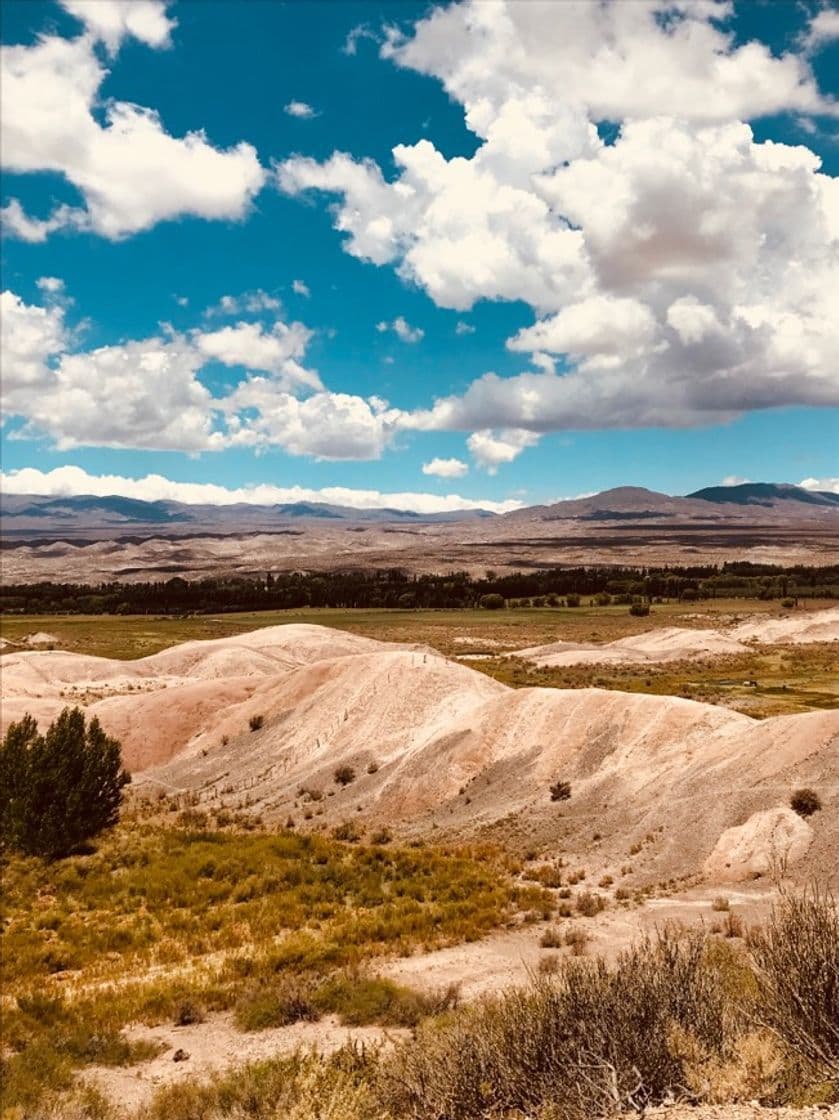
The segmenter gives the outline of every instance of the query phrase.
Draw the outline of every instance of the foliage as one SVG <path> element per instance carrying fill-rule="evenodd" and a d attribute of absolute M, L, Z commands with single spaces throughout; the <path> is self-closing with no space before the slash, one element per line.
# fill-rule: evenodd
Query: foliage
<path fill-rule="evenodd" d="M 348 785 L 355 780 L 356 773 L 353 767 L 345 764 L 337 767 L 334 772 L 334 779 L 337 784 L 344 786 Z"/>
<path fill-rule="evenodd" d="M 551 800 L 555 802 L 570 799 L 571 795 L 571 787 L 569 782 L 562 780 L 558 780 L 550 786 L 550 790 Z"/>
<path fill-rule="evenodd" d="M 131 780 L 122 768 L 120 743 L 106 735 L 95 716 L 88 724 L 82 710 L 65 708 L 44 734 L 39 734 L 35 720 L 29 715 L 9 726 L 0 751 L 0 828 L 6 844 L 27 854 L 56 858 L 77 850 L 88 840 L 116 823 L 125 785 Z"/>
<path fill-rule="evenodd" d="M 762 1020 L 775 1031 L 794 1052 L 828 1068 L 839 1091 L 839 910 L 833 898 L 813 889 L 805 894 L 785 894 L 763 929 L 752 936 L 749 947 L 760 985 Z"/>
<path fill-rule="evenodd" d="M 611 601 L 629 603 L 633 595 L 689 601 L 708 598 L 829 598 L 839 595 L 839 565 L 812 567 L 807 565 L 783 566 L 731 561 L 720 565 L 642 567 L 600 566 L 520 571 L 477 578 L 464 571 L 410 574 L 401 569 L 271 573 L 263 577 L 218 577 L 187 581 L 177 577 L 158 582 L 83 584 L 42 582 L 4 586 L 0 591 L 0 611 L 17 613 L 158 614 L 169 615 L 330 607 L 352 609 L 378 607 L 400 609 L 477 607 L 484 596 L 495 595 L 507 600 L 539 599 L 555 607 L 559 597 L 587 596 L 610 597 Z"/>
<path fill-rule="evenodd" d="M 495 593 L 490 593 L 482 596 L 479 600 L 479 606 L 486 610 L 497 610 L 502 609 L 507 605 L 503 595 Z"/>
<path fill-rule="evenodd" d="M 802 817 L 806 817 L 810 816 L 822 808 L 821 800 L 817 792 L 809 788 L 801 788 L 794 791 L 790 799 L 790 806 L 796 813 Z"/>

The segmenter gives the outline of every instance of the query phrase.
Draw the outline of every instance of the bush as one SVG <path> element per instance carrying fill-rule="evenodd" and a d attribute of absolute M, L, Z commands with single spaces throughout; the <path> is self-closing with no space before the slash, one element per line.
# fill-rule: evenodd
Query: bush
<path fill-rule="evenodd" d="M 559 780 L 550 786 L 551 801 L 560 801 L 570 799 L 571 795 L 571 789 L 570 782 Z"/>
<path fill-rule="evenodd" d="M 356 774 L 354 768 L 348 765 L 341 765 L 336 768 L 334 772 L 334 779 L 336 783 L 342 786 L 346 786 L 355 780 Z"/>
<path fill-rule="evenodd" d="M 390 1114 L 420 1120 L 465 1120 L 510 1114 L 580 1120 L 628 1109 L 634 1111 L 679 1090 L 685 1082 L 684 1064 L 669 1045 L 674 1027 L 680 1027 L 711 1053 L 722 1051 L 726 1021 L 721 986 L 705 955 L 705 941 L 701 936 L 684 938 L 662 933 L 656 943 L 645 942 L 621 954 L 613 971 L 602 961 L 577 957 L 564 962 L 554 978 L 539 977 L 530 989 L 516 990 L 477 1003 L 441 1021 L 419 1024 L 415 1040 L 398 1047 L 383 1060 L 380 1081 L 383 1103 Z"/>
<path fill-rule="evenodd" d="M 502 595 L 494 593 L 482 595 L 479 601 L 479 605 L 482 609 L 491 610 L 499 610 L 505 607 L 505 600 Z"/>
<path fill-rule="evenodd" d="M 629 610 L 630 615 L 637 617 L 647 617 L 650 613 L 650 608 L 648 604 L 642 603 L 631 603 Z"/>
<path fill-rule="evenodd" d="M 249 727 L 251 732 L 255 732 L 261 729 L 264 724 L 264 716 L 260 714 L 250 717 L 249 722 Z"/>
<path fill-rule="evenodd" d="M 787 893 L 773 911 L 764 929 L 751 935 L 749 947 L 760 985 L 760 1015 L 765 1025 L 777 1033 L 791 1051 L 827 1068 L 832 1079 L 839 1082 L 839 910 L 834 900 L 814 889 L 799 895 Z"/>
<path fill-rule="evenodd" d="M 566 596 L 565 603 L 566 607 L 575 608 L 580 606 L 580 596 L 577 594 L 570 594 Z"/>
<path fill-rule="evenodd" d="M 810 788 L 802 788 L 794 791 L 790 798 L 790 807 L 799 815 L 805 818 L 811 816 L 822 808 L 821 800 L 818 794 Z"/>
<path fill-rule="evenodd" d="M 782 599 L 780 604 L 782 608 L 789 610 L 796 607 L 796 600 L 793 598 L 787 597 Z"/>
<path fill-rule="evenodd" d="M 87 725 L 82 710 L 65 708 L 43 736 L 39 734 L 36 721 L 27 713 L 19 723 L 10 724 L 0 749 L 0 830 L 4 843 L 25 853 L 54 859 L 78 850 L 85 842 L 116 823 L 125 787 L 131 777 L 122 769 L 120 742 L 107 736 L 95 716 Z"/>

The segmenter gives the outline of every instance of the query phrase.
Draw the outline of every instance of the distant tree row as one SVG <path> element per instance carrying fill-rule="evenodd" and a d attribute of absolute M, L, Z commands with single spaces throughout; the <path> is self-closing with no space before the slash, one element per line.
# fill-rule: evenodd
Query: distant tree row
<path fill-rule="evenodd" d="M 217 578 L 188 581 L 179 577 L 157 582 L 84 584 L 46 582 L 5 586 L 0 593 L 1 613 L 74 613 L 175 614 L 290 609 L 308 607 L 412 609 L 476 607 L 490 595 L 512 602 L 537 606 L 579 605 L 584 597 L 604 604 L 716 598 L 839 598 L 839 567 L 782 567 L 742 562 L 688 567 L 575 567 L 522 571 L 501 575 L 489 570 L 478 579 L 462 571 L 436 575 L 412 575 L 400 569 L 270 573 L 253 577 Z"/>

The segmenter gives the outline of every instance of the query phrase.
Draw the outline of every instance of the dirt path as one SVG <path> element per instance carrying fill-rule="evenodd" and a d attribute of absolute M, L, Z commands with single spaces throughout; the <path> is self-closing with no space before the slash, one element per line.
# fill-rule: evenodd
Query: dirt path
<path fill-rule="evenodd" d="M 612 959 L 641 935 L 669 922 L 710 925 L 727 917 L 711 908 L 714 898 L 724 893 L 733 911 L 749 923 L 766 915 L 773 893 L 760 886 L 733 890 L 696 888 L 674 898 L 655 898 L 633 909 L 610 909 L 593 918 L 576 917 L 500 931 L 481 940 L 395 960 L 371 962 L 371 971 L 422 992 L 457 984 L 465 1001 L 527 983 L 546 957 L 566 955 L 570 950 L 544 950 L 539 942 L 547 927 L 557 926 L 586 931 L 588 953 Z M 410 1032 L 376 1027 L 347 1028 L 331 1015 L 315 1023 L 302 1023 L 255 1032 L 238 1031 L 230 1013 L 210 1015 L 203 1023 L 177 1027 L 166 1024 L 154 1027 L 135 1025 L 124 1032 L 130 1041 L 155 1041 L 166 1047 L 157 1057 L 130 1067 L 91 1067 L 83 1076 L 130 1113 L 150 1099 L 158 1088 L 186 1080 L 202 1080 L 229 1067 L 311 1048 L 327 1055 L 353 1039 L 369 1043 L 388 1042 L 407 1036 Z M 646 1115 L 664 1120 L 747 1120 L 764 1116 L 785 1120 L 781 1112 L 698 1110 L 656 1110 Z M 174 1062 L 177 1049 L 190 1054 L 187 1060 Z M 790 1113 L 797 1120 L 808 1120 L 809 1112 Z M 811 1114 L 827 1116 L 823 1110 Z"/>
<path fill-rule="evenodd" d="M 331 1054 L 348 1042 L 387 1043 L 408 1035 L 409 1031 L 367 1027 L 344 1027 L 332 1015 L 317 1022 L 300 1022 L 287 1027 L 271 1028 L 256 1032 L 242 1032 L 235 1025 L 230 1012 L 208 1016 L 204 1022 L 180 1027 L 165 1025 L 155 1027 L 135 1026 L 125 1031 L 125 1036 L 132 1041 L 155 1042 L 165 1047 L 157 1057 L 132 1067 L 92 1067 L 83 1074 L 84 1081 L 97 1087 L 129 1115 L 148 1101 L 159 1088 L 190 1080 L 201 1081 L 223 1070 L 255 1061 L 291 1054 L 298 1050 L 314 1050 L 322 1054 Z M 179 1051 L 189 1054 L 187 1059 L 175 1061 L 175 1054 Z"/>

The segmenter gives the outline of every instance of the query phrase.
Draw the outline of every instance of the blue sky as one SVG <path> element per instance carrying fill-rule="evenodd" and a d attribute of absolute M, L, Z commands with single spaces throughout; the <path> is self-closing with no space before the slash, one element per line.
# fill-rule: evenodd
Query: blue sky
<path fill-rule="evenodd" d="M 819 3 L 537 3 L 384 4 L 123 0 L 5 0 L 3 27 L 3 472 L 7 490 L 116 493 L 190 500 L 277 500 L 299 496 L 432 510 L 480 503 L 500 510 L 630 483 L 677 493 L 734 478 L 801 482 L 837 489 L 839 238 L 839 9 Z"/>

